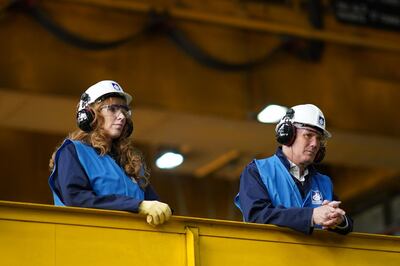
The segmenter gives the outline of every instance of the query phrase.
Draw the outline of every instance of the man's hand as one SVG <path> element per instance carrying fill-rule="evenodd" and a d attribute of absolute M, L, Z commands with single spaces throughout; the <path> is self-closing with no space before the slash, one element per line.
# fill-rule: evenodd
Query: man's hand
<path fill-rule="evenodd" d="M 170 207 L 166 204 L 158 201 L 142 201 L 140 205 L 139 206 L 139 214 L 147 215 L 146 220 L 150 225 L 155 226 L 161 224 L 162 224 L 167 221 L 168 221 L 171 216 L 171 211 Z"/>
<path fill-rule="evenodd" d="M 336 201 L 329 201 L 325 200 L 320 207 L 314 208 L 312 217 L 314 224 L 316 224 L 321 225 L 323 229 L 332 228 L 342 223 L 344 219 L 345 212 L 341 209 L 339 208 L 340 202 Z"/>

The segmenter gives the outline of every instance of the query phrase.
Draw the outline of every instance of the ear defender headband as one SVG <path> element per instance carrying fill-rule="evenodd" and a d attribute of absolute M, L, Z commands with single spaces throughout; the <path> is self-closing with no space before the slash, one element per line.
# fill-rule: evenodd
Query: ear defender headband
<path fill-rule="evenodd" d="M 292 122 L 295 113 L 294 109 L 290 108 L 282 119 L 283 121 L 278 127 L 276 131 L 276 138 L 277 142 L 283 145 L 287 146 L 291 146 L 294 142 L 296 138 L 296 131 L 297 131 L 295 126 Z M 321 143 L 320 147 L 314 159 L 314 163 L 319 163 L 324 159 L 326 151 L 326 147 Z"/>

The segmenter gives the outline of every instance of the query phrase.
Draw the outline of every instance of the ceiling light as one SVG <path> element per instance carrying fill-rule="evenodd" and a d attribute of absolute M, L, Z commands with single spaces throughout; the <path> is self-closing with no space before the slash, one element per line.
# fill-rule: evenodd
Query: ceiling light
<path fill-rule="evenodd" d="M 184 159 L 183 155 L 175 151 L 167 151 L 162 153 L 161 153 L 157 159 L 156 160 L 156 166 L 161 169 L 170 169 L 174 168 L 178 166 L 182 163 Z"/>
<path fill-rule="evenodd" d="M 277 105 L 267 105 L 257 116 L 257 120 L 262 123 L 275 123 L 279 122 L 281 118 L 285 115 L 288 108 L 283 106 Z"/>

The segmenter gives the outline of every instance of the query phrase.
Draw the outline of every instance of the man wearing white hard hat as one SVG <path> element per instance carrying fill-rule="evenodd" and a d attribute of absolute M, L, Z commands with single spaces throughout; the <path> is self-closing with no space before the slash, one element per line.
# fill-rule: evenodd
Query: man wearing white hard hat
<path fill-rule="evenodd" d="M 55 205 L 130 211 L 146 215 L 147 222 L 154 226 L 165 222 L 171 217 L 171 209 L 167 204 L 158 201 L 158 196 L 149 182 L 149 174 L 142 155 L 133 145 L 133 140 L 129 137 L 133 130 L 130 105 L 132 97 L 124 91 L 117 82 L 110 80 L 103 80 L 91 86 L 82 94 L 77 107 L 76 118 L 78 128 L 68 136 L 52 155 L 50 163 L 51 174 L 49 178 L 49 184 L 52 191 Z"/>
<path fill-rule="evenodd" d="M 241 175 L 239 192 L 235 199 L 235 204 L 242 212 L 244 221 L 249 222 L 268 224 L 274 224 L 279 226 L 288 227 L 306 234 L 311 234 L 314 228 L 324 229 L 342 234 L 347 234 L 353 230 L 353 222 L 340 207 L 340 202 L 334 194 L 332 182 L 329 177 L 318 172 L 313 165 L 322 161 L 325 154 L 326 140 L 332 136 L 326 129 L 325 117 L 317 106 L 310 104 L 304 104 L 291 107 L 276 126 L 276 140 L 280 145 L 274 155 L 264 159 L 254 160 L 246 166 Z"/>

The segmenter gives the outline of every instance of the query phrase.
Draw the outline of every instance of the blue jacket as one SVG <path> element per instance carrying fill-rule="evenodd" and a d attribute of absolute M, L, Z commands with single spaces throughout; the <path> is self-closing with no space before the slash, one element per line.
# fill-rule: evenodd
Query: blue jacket
<path fill-rule="evenodd" d="M 286 208 L 295 207 L 318 207 L 322 205 L 323 200 L 327 200 L 332 201 L 333 193 L 333 189 L 331 181 L 328 177 L 317 172 L 309 178 L 311 179 L 311 188 L 303 198 L 293 178 L 277 156 L 275 154 L 274 156 L 260 160 L 255 160 L 261 178 L 269 193 L 272 202 L 275 207 L 281 205 Z"/>
<path fill-rule="evenodd" d="M 339 200 L 333 193 L 330 178 L 317 172 L 313 166 L 308 166 L 309 173 L 306 177 L 306 181 L 302 184 L 295 178 L 289 174 L 289 170 L 290 166 L 288 161 L 280 148 L 278 148 L 275 155 L 263 160 L 256 160 L 247 165 L 243 171 L 241 176 L 239 193 L 235 200 L 235 204 L 241 209 L 244 221 L 267 224 L 268 223 L 291 228 L 306 234 L 311 234 L 313 230 L 311 223 L 313 208 L 320 205 L 324 199 L 332 200 Z M 339 233 L 345 234 L 352 231 L 352 220 L 347 216 L 348 225 L 345 229 L 337 228 L 332 230 Z M 275 167 L 268 170 L 266 170 L 267 165 Z M 266 174 L 271 172 L 275 174 Z M 266 162 L 273 162 L 272 164 Z"/>
<path fill-rule="evenodd" d="M 70 206 L 119 210 L 123 210 L 137 212 L 139 205 L 143 199 L 150 200 L 158 200 L 158 197 L 150 185 L 144 191 L 126 175 L 122 168 L 109 155 L 101 156 L 93 148 L 78 141 L 72 141 L 67 139 L 56 152 L 55 161 L 55 166 L 49 180 L 49 184 L 54 196 L 55 204 L 61 206 L 65 205 Z"/>

